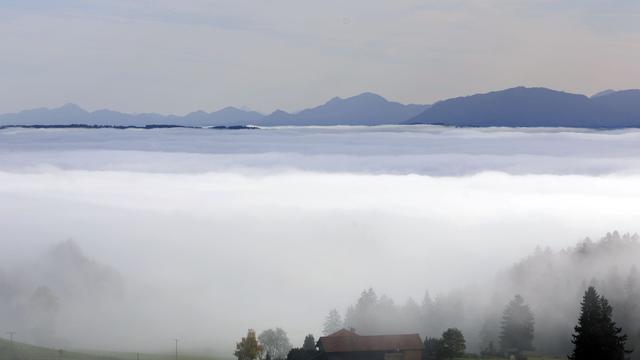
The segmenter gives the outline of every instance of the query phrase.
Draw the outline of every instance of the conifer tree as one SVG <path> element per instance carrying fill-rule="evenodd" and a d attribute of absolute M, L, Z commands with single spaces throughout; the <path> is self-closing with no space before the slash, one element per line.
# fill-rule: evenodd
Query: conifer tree
<path fill-rule="evenodd" d="M 343 327 L 343 322 L 341 317 L 339 313 L 336 309 L 330 311 L 325 320 L 323 328 L 323 335 L 329 335 L 339 330 Z"/>
<path fill-rule="evenodd" d="M 529 306 L 524 303 L 524 299 L 518 294 L 514 298 L 505 308 L 501 325 L 500 344 L 503 352 L 518 355 L 523 351 L 533 350 L 534 324 L 534 318 Z"/>
<path fill-rule="evenodd" d="M 574 350 L 568 359 L 575 360 L 624 360 L 625 356 L 629 352 L 625 350 L 625 345 L 627 337 L 612 319 L 612 308 L 607 299 L 597 293 L 594 287 L 589 287 L 586 292 L 581 303 L 581 312 L 572 342 L 574 345 Z"/>
<path fill-rule="evenodd" d="M 315 350 L 316 346 L 316 344 L 314 336 L 311 334 L 309 334 L 305 337 L 303 345 L 303 350 L 307 350 L 311 351 Z"/>

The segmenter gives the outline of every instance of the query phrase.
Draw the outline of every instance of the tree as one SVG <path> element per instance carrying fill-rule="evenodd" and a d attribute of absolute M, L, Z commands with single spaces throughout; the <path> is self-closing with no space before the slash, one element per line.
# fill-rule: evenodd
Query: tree
<path fill-rule="evenodd" d="M 438 359 L 452 359 L 458 357 L 462 357 L 466 348 L 465 344 L 465 340 L 463 335 L 461 331 L 456 328 L 448 328 L 442 335 L 442 339 L 440 340 L 440 344 L 438 354 Z"/>
<path fill-rule="evenodd" d="M 269 329 L 262 332 L 258 337 L 258 339 L 264 351 L 268 354 L 274 359 L 285 359 L 292 347 L 290 343 L 286 333 L 283 329 L 279 328 Z"/>
<path fill-rule="evenodd" d="M 262 349 L 257 340 L 255 332 L 253 329 L 249 329 L 246 337 L 242 337 L 241 341 L 236 344 L 236 349 L 234 353 L 238 360 L 254 360 L 258 358 L 262 352 Z"/>
<path fill-rule="evenodd" d="M 505 307 L 501 324 L 500 345 L 503 352 L 513 354 L 519 356 L 524 351 L 533 350 L 532 342 L 534 335 L 534 318 L 529 306 L 524 303 L 524 299 L 519 295 L 515 295 L 514 299 Z"/>
<path fill-rule="evenodd" d="M 310 360 L 316 357 L 319 353 L 319 351 L 315 349 L 311 350 L 307 350 L 300 348 L 293 348 L 295 349 L 291 349 L 287 355 L 287 360 Z"/>
<path fill-rule="evenodd" d="M 316 344 L 314 336 L 311 334 L 309 334 L 305 337 L 302 349 L 305 350 L 315 350 L 316 346 Z"/>
<path fill-rule="evenodd" d="M 52 290 L 45 286 L 39 286 L 30 297 L 28 306 L 29 322 L 33 327 L 33 335 L 36 341 L 44 343 L 51 342 L 51 340 L 55 334 L 56 322 L 56 318 L 60 307 L 58 298 Z"/>
<path fill-rule="evenodd" d="M 495 349 L 493 341 L 489 341 L 489 342 L 486 348 L 485 348 L 481 351 L 480 355 L 484 357 L 496 357 L 498 354 Z"/>
<path fill-rule="evenodd" d="M 441 340 L 436 338 L 426 337 L 424 341 L 424 345 L 423 356 L 423 360 L 434 360 L 438 359 L 439 350 L 441 346 Z"/>
<path fill-rule="evenodd" d="M 330 311 L 325 320 L 323 328 L 323 335 L 329 335 L 343 328 L 343 322 L 341 317 L 339 313 L 336 309 Z"/>
<path fill-rule="evenodd" d="M 584 294 L 581 304 L 581 311 L 572 341 L 574 345 L 574 350 L 568 359 L 575 360 L 623 360 L 626 353 L 630 353 L 625 348 L 625 344 L 628 336 L 622 334 L 622 329 L 616 326 L 616 323 L 612 319 L 612 308 L 607 299 L 599 295 L 593 286 L 590 286 Z"/>
<path fill-rule="evenodd" d="M 372 288 L 363 290 L 359 298 L 354 306 L 350 306 L 345 316 L 344 323 L 345 327 L 354 328 L 362 332 L 370 332 L 373 327 L 374 318 L 376 314 L 374 312 L 376 305 L 378 302 L 378 296 Z"/>

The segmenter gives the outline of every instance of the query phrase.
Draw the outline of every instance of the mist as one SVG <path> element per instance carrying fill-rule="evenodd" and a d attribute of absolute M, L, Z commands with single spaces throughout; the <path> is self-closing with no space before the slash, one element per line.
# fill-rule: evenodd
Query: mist
<path fill-rule="evenodd" d="M 468 319 L 443 321 L 442 326 L 468 327 L 470 347 L 482 347 L 478 328 L 495 309 L 484 306 L 496 299 L 499 306 L 518 291 L 531 303 L 533 290 L 511 284 L 496 292 L 506 271 L 540 247 L 556 253 L 587 237 L 598 239 L 610 231 L 636 233 L 640 208 L 638 131 L 593 132 L 568 130 L 455 129 L 394 127 L 322 129 L 314 128 L 282 128 L 233 132 L 201 130 L 0 130 L 0 281 L 1 323 L 18 331 L 21 340 L 61 347 L 142 351 L 169 351 L 176 337 L 187 350 L 230 356 L 235 342 L 251 327 L 259 331 L 276 326 L 284 328 L 295 346 L 300 346 L 306 333 L 321 334 L 324 316 L 335 307 L 344 315 L 363 290 L 370 287 L 402 304 L 410 297 L 419 303 L 427 290 L 435 297 L 461 293 L 470 315 Z M 605 278 L 617 257 L 604 257 L 598 270 L 573 272 L 567 302 L 578 300 L 581 283 Z M 637 257 L 628 259 L 619 271 L 625 276 Z M 24 320 L 37 309 L 40 318 Z M 48 328 L 33 326 L 46 318 Z"/>

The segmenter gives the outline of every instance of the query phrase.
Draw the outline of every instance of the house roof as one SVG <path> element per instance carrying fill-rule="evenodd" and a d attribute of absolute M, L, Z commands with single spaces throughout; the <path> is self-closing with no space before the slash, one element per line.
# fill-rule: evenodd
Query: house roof
<path fill-rule="evenodd" d="M 343 328 L 343 329 L 340 330 L 329 335 L 327 335 L 328 337 L 345 336 L 358 336 L 356 332 L 353 330 L 348 330 Z"/>
<path fill-rule="evenodd" d="M 361 336 L 352 331 L 343 329 L 335 333 L 321 338 L 318 341 L 319 348 L 323 351 L 328 353 L 335 352 L 378 351 L 422 350 L 424 346 L 418 334 L 387 335 Z"/>

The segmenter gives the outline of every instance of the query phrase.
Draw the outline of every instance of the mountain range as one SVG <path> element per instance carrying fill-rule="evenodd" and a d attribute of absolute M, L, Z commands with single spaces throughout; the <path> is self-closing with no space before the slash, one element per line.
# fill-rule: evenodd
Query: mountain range
<path fill-rule="evenodd" d="M 278 110 L 269 115 L 265 115 L 252 111 L 229 107 L 213 112 L 196 111 L 183 116 L 171 115 L 162 115 L 153 113 L 131 114 L 109 110 L 87 111 L 74 104 L 69 104 L 53 109 L 41 108 L 9 114 L 0 115 L 0 126 L 15 125 L 67 125 L 76 124 L 126 126 L 163 125 L 199 126 L 222 126 L 245 125 L 272 126 L 297 125 L 367 125 L 396 124 L 420 114 L 429 105 L 406 105 L 391 101 L 372 93 L 364 93 L 359 95 L 347 98 L 336 97 L 322 105 L 295 113 Z"/>
<path fill-rule="evenodd" d="M 325 125 L 435 124 L 453 126 L 481 127 L 490 126 L 519 127 L 554 127 L 609 128 L 640 127 L 640 90 L 605 90 L 590 97 L 544 88 L 515 87 L 503 90 L 440 101 L 432 105 L 403 104 L 387 100 L 381 96 L 367 92 L 348 98 L 335 97 L 322 105 L 294 113 L 278 110 L 268 115 L 252 111 L 229 107 L 213 112 L 196 111 L 182 116 L 150 113 L 130 114 L 109 110 L 87 111 L 74 104 L 69 104 L 53 109 L 43 108 L 28 110 L 17 113 L 0 115 L 0 126 L 15 125 L 69 125 L 73 124 L 127 126 L 168 125 L 191 126 L 195 127 L 248 125 L 269 126 Z"/>
<path fill-rule="evenodd" d="M 640 90 L 628 90 L 620 91 L 606 90 L 591 97 L 543 88 L 533 88 L 518 87 L 509 89 L 464 97 L 458 97 L 438 102 L 420 114 L 404 122 L 406 124 L 439 124 L 453 126 L 465 126 L 544 127 L 610 128 L 640 127 Z"/>

